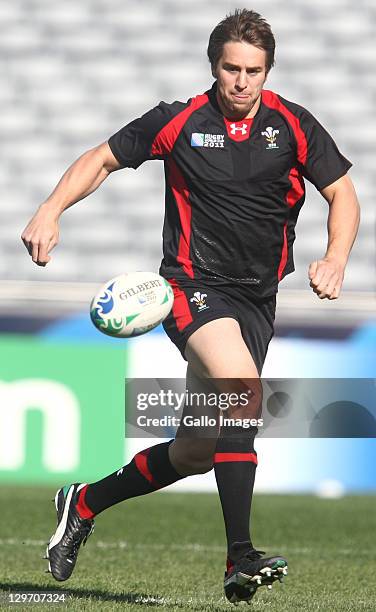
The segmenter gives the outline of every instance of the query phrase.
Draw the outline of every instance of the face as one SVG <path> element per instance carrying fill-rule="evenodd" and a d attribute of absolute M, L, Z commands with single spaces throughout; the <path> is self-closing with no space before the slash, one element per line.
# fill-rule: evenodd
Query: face
<path fill-rule="evenodd" d="M 224 115 L 231 119 L 242 119 L 253 116 L 258 109 L 261 91 L 266 80 L 266 51 L 258 48 L 246 42 L 228 42 L 224 44 L 222 56 L 218 62 L 215 74 L 217 81 L 217 97 L 219 105 Z"/>

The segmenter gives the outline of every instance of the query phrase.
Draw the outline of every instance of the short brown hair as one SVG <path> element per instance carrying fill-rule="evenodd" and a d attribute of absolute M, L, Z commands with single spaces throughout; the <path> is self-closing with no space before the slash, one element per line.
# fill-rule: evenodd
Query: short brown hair
<path fill-rule="evenodd" d="M 229 14 L 215 27 L 210 36 L 207 52 L 214 76 L 218 62 L 222 55 L 224 44 L 228 42 L 239 42 L 244 41 L 266 51 L 266 72 L 268 73 L 274 64 L 275 40 L 270 26 L 262 16 L 255 11 L 244 9 L 236 9 L 234 12 Z"/>

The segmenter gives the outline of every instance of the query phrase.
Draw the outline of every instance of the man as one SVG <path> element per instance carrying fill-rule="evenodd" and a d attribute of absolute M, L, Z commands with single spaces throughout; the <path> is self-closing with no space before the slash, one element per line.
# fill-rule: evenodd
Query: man
<path fill-rule="evenodd" d="M 45 266 L 50 260 L 49 252 L 58 242 L 58 218 L 65 209 L 94 191 L 111 172 L 123 167 L 136 168 L 148 159 L 164 159 L 166 179 L 166 212 L 164 230 L 164 256 L 160 273 L 170 281 L 176 295 L 172 312 L 164 323 L 165 330 L 187 361 L 187 389 L 214 388 L 229 392 L 247 390 L 258 398 L 259 378 L 273 330 L 275 299 L 279 281 L 294 269 L 292 252 L 294 229 L 305 195 L 303 176 L 313 183 L 329 203 L 327 251 L 309 266 L 310 285 L 320 299 L 337 299 L 340 293 L 346 264 L 359 225 L 359 208 L 352 182 L 346 174 L 352 164 L 341 155 L 331 137 L 307 110 L 263 88 L 274 61 L 275 41 L 269 25 L 256 12 L 239 9 L 219 23 L 210 36 L 208 54 L 215 82 L 210 90 L 183 103 L 161 104 L 120 130 L 109 141 L 85 153 L 69 168 L 49 198 L 43 203 L 21 236 L 35 264 Z M 164 487 L 190 474 L 207 472 L 214 466 L 226 529 L 228 555 L 224 586 L 226 596 L 231 602 L 250 601 L 259 585 L 269 586 L 287 572 L 287 561 L 282 556 L 266 557 L 250 543 L 249 520 L 257 456 L 252 443 L 257 429 L 233 428 L 189 437 L 181 426 L 174 441 L 156 445 L 136 455 L 131 463 L 96 483 L 66 486 L 56 493 L 58 525 L 47 549 L 50 571 L 57 580 L 66 580 L 73 571 L 80 545 L 92 533 L 94 515 L 120 501 Z M 249 402 L 247 415 L 258 415 L 258 401 Z"/>

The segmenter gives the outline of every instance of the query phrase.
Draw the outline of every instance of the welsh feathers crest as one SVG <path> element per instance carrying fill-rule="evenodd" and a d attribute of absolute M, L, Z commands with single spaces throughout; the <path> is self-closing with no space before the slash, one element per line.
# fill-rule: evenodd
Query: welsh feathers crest
<path fill-rule="evenodd" d="M 197 293 L 196 291 L 191 299 L 190 297 L 190 302 L 194 303 L 198 306 L 198 310 L 201 310 L 208 307 L 205 301 L 205 299 L 207 296 L 207 294 L 201 293 L 198 290 Z"/>
<path fill-rule="evenodd" d="M 276 143 L 276 137 L 279 133 L 279 130 L 275 130 L 270 126 L 268 127 L 267 127 L 265 131 L 261 132 L 262 136 L 265 136 L 266 140 L 268 143 L 267 149 L 274 148 L 279 148 L 277 144 Z"/>

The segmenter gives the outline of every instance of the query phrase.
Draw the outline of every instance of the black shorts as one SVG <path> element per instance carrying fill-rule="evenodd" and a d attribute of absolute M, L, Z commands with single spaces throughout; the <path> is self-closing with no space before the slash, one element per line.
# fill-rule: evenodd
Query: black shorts
<path fill-rule="evenodd" d="M 172 310 L 163 323 L 164 329 L 171 340 L 177 347 L 185 360 L 185 350 L 187 341 L 191 334 L 210 321 L 225 317 L 231 317 L 238 321 L 245 342 L 260 374 L 264 363 L 269 343 L 273 336 L 276 301 L 275 295 L 258 300 L 249 296 L 246 287 L 235 285 L 223 285 L 213 286 L 205 285 L 203 281 L 168 279 L 174 291 L 174 304 Z"/>

